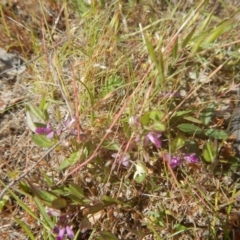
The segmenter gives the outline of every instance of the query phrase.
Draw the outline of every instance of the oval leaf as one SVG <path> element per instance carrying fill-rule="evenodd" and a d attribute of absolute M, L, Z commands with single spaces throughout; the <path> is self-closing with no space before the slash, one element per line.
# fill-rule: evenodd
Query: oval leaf
<path fill-rule="evenodd" d="M 160 111 L 154 110 L 155 111 L 151 111 L 149 114 L 149 118 L 155 121 L 161 121 L 163 119 L 164 115 L 164 113 Z"/>
<path fill-rule="evenodd" d="M 170 143 L 171 151 L 174 152 L 179 149 L 183 147 L 184 146 L 186 142 L 186 138 L 183 134 L 179 134 L 178 136 L 173 139 Z"/>
<path fill-rule="evenodd" d="M 61 198 L 57 198 L 59 199 L 54 199 L 51 204 L 53 208 L 58 209 L 60 209 L 66 207 L 67 203 L 65 199 Z"/>
<path fill-rule="evenodd" d="M 46 119 L 46 114 L 41 110 L 37 107 L 29 103 L 28 103 L 26 107 L 28 112 L 29 110 L 38 120 L 39 121 L 46 122 L 47 118 Z"/>
<path fill-rule="evenodd" d="M 210 103 L 212 104 L 208 104 L 210 105 L 200 113 L 200 117 L 202 121 L 205 125 L 208 125 L 210 122 L 212 118 L 214 110 L 216 105 L 215 103 Z"/>
<path fill-rule="evenodd" d="M 183 117 L 184 119 L 194 123 L 202 124 L 202 121 L 198 119 L 191 116 L 187 116 Z"/>
<path fill-rule="evenodd" d="M 58 168 L 58 170 L 62 170 L 70 166 L 75 164 L 80 158 L 80 153 L 78 150 L 77 152 L 73 152 L 70 157 L 65 159 L 60 165 Z"/>
<path fill-rule="evenodd" d="M 162 132 L 165 131 L 166 127 L 165 129 L 165 125 L 159 122 L 155 122 L 151 127 L 153 130 Z"/>
<path fill-rule="evenodd" d="M 228 137 L 228 135 L 225 131 L 216 129 L 209 129 L 205 131 L 204 132 L 204 133 L 206 136 L 218 139 L 227 139 Z"/>
<path fill-rule="evenodd" d="M 82 189 L 79 185 L 72 183 L 68 185 L 69 189 L 69 192 L 73 195 L 80 199 L 84 197 L 84 193 Z"/>
<path fill-rule="evenodd" d="M 213 162 L 217 155 L 217 148 L 214 144 L 213 142 L 208 142 L 204 145 L 203 150 L 203 156 L 206 161 L 211 163 L 212 162 Z"/>
<path fill-rule="evenodd" d="M 106 240 L 104 239 L 111 240 L 118 240 L 118 238 L 111 233 L 106 231 L 101 231 L 103 232 L 99 232 L 99 234 L 102 240 Z"/>
<path fill-rule="evenodd" d="M 200 134 L 202 133 L 202 129 L 199 127 L 193 124 L 183 123 L 184 124 L 180 124 L 176 127 L 179 129 L 184 132 L 192 134 Z"/>
<path fill-rule="evenodd" d="M 33 135 L 32 138 L 33 140 L 38 146 L 46 148 L 52 147 L 54 145 L 54 141 L 51 141 L 53 140 L 47 138 L 46 136 L 42 135 Z"/>

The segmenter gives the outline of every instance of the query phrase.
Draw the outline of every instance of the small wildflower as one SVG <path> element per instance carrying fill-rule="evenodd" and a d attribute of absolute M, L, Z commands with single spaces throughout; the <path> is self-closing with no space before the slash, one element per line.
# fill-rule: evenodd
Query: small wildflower
<path fill-rule="evenodd" d="M 71 118 L 70 115 L 63 123 L 65 127 L 69 128 L 73 127 L 72 126 L 76 121 L 76 117 Z"/>
<path fill-rule="evenodd" d="M 47 211 L 46 211 L 49 216 L 54 217 L 59 217 L 61 214 L 60 210 L 51 208 L 47 208 Z"/>
<path fill-rule="evenodd" d="M 176 156 L 172 156 L 170 162 L 171 163 L 169 163 L 172 168 L 176 168 L 176 167 L 181 165 L 182 162 L 181 161 L 180 157 Z"/>
<path fill-rule="evenodd" d="M 69 237 L 71 240 L 74 236 L 74 233 L 70 227 L 69 226 L 61 227 L 56 227 L 58 226 L 54 227 L 53 231 L 56 235 L 57 234 L 56 240 L 63 240 L 66 233 L 67 237 Z"/>
<path fill-rule="evenodd" d="M 198 163 L 199 161 L 198 156 L 197 158 L 196 153 L 191 153 L 189 154 L 185 154 L 183 158 L 184 158 L 184 160 L 188 163 Z"/>
<path fill-rule="evenodd" d="M 176 156 L 170 156 L 167 152 L 166 155 L 165 155 L 168 161 L 171 168 L 175 168 L 181 165 L 182 162 L 180 157 Z"/>
<path fill-rule="evenodd" d="M 153 143 L 156 147 L 156 148 L 160 148 L 162 144 L 162 142 L 159 138 L 163 135 L 160 133 L 154 132 L 149 132 L 145 137 L 144 136 L 143 145 L 146 146 L 149 144 L 149 141 Z"/>
<path fill-rule="evenodd" d="M 138 116 L 131 116 L 129 119 L 129 125 L 131 125 L 133 127 L 140 127 L 141 126 L 140 119 Z"/>
<path fill-rule="evenodd" d="M 51 208 L 47 208 L 47 214 L 52 217 L 57 217 L 57 222 L 54 228 L 53 229 L 53 233 L 55 233 L 57 235 L 56 240 L 63 240 L 65 235 L 67 235 L 68 238 L 72 239 L 74 238 L 74 234 L 73 230 L 69 227 L 69 220 L 67 216 L 65 215 L 61 215 L 61 213 L 59 210 Z"/>
<path fill-rule="evenodd" d="M 36 128 L 35 132 L 38 134 L 45 135 L 46 135 L 46 137 L 50 139 L 54 136 L 54 132 L 50 126 L 50 124 L 47 124 L 46 127 L 40 127 Z"/>
<path fill-rule="evenodd" d="M 121 162 L 121 164 L 125 167 L 129 167 L 130 162 L 130 158 L 129 154 L 124 154 L 124 155 L 120 153 L 115 153 L 111 155 L 113 158 L 117 159 L 118 162 L 122 161 Z"/>

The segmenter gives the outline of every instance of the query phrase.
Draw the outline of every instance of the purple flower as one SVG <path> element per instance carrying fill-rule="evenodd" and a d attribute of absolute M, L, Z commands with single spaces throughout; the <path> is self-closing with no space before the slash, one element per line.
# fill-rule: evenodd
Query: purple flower
<path fill-rule="evenodd" d="M 57 222 L 54 228 L 53 229 L 53 233 L 57 234 L 56 240 L 63 240 L 65 235 L 66 234 L 68 238 L 72 239 L 74 237 L 74 233 L 72 229 L 68 226 L 69 224 L 69 220 L 67 216 L 68 215 L 61 215 L 61 211 L 56 209 L 51 208 L 47 208 L 47 214 L 52 217 L 57 217 Z"/>
<path fill-rule="evenodd" d="M 49 216 L 53 217 L 57 217 L 61 216 L 61 214 L 60 210 L 52 208 L 47 208 L 47 211 L 46 211 Z"/>
<path fill-rule="evenodd" d="M 181 157 L 175 156 L 171 156 L 167 153 L 165 154 L 167 161 L 168 159 L 169 165 L 172 167 L 170 168 L 175 168 L 181 165 L 182 164 L 182 160 Z M 185 154 L 182 158 L 188 163 L 198 163 L 199 161 L 199 160 L 195 153 L 190 153 L 192 154 Z"/>
<path fill-rule="evenodd" d="M 175 168 L 181 165 L 182 163 L 181 158 L 177 156 L 171 156 L 171 158 L 169 154 L 165 155 L 167 156 L 167 159 L 171 168 Z"/>
<path fill-rule="evenodd" d="M 188 163 L 198 163 L 199 161 L 198 156 L 197 158 L 196 153 L 191 153 L 189 154 L 185 154 L 183 158 L 184 158 L 184 160 Z"/>
<path fill-rule="evenodd" d="M 161 133 L 157 132 L 149 132 L 145 137 L 144 136 L 143 145 L 146 146 L 150 143 L 148 142 L 152 142 L 156 147 L 156 148 L 160 148 L 162 144 L 162 142 L 159 138 L 163 135 Z"/>
<path fill-rule="evenodd" d="M 66 234 L 68 238 L 69 237 L 71 240 L 74 236 L 74 233 L 70 227 L 69 226 L 63 227 L 56 227 L 58 226 L 54 227 L 53 232 L 56 234 L 58 234 L 56 238 L 56 240 L 62 240 L 64 239 L 64 235 Z"/>
<path fill-rule="evenodd" d="M 129 154 L 126 154 L 124 155 L 120 153 L 116 153 L 112 154 L 112 157 L 116 159 L 118 160 L 116 161 L 121 161 L 121 164 L 125 167 L 129 167 L 130 159 L 130 158 Z"/>
<path fill-rule="evenodd" d="M 46 127 L 40 127 L 36 128 L 35 132 L 38 134 L 45 135 L 46 135 L 46 137 L 50 139 L 54 136 L 54 132 L 50 126 L 50 124 L 47 124 Z"/>
<path fill-rule="evenodd" d="M 72 126 L 76 121 L 76 117 L 71 118 L 70 115 L 63 123 L 65 127 L 69 128 L 73 127 Z"/>

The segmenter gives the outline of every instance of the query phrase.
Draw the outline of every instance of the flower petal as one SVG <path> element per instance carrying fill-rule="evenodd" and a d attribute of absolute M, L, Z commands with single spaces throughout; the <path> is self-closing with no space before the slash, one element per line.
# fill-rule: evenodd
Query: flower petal
<path fill-rule="evenodd" d="M 121 162 L 124 167 L 129 167 L 130 161 L 130 156 L 129 155 L 125 155 L 127 156 L 123 157 L 122 162 Z"/>
<path fill-rule="evenodd" d="M 170 156 L 170 154 L 166 153 L 165 156 L 168 161 L 171 168 L 176 168 L 176 167 L 181 165 L 182 162 L 180 157 L 176 156 Z"/>
<path fill-rule="evenodd" d="M 196 153 L 192 153 L 190 154 L 185 154 L 183 158 L 184 158 L 185 161 L 189 163 L 198 163 L 199 161 L 198 156 L 197 158 Z"/>
<path fill-rule="evenodd" d="M 47 210 L 46 211 L 49 216 L 54 217 L 59 217 L 61 215 L 61 211 L 57 209 L 51 208 L 47 208 Z"/>
<path fill-rule="evenodd" d="M 36 128 L 35 132 L 38 134 L 46 135 L 48 138 L 52 138 L 54 134 L 53 130 L 52 129 L 48 123 L 46 126 L 47 127 L 40 127 Z"/>
<path fill-rule="evenodd" d="M 54 134 L 54 131 L 52 131 L 50 132 L 45 136 L 49 139 L 53 138 Z"/>
<path fill-rule="evenodd" d="M 144 146 L 148 145 L 148 143 L 149 141 L 153 143 L 157 148 L 160 148 L 162 144 L 161 140 L 158 138 L 160 138 L 162 134 L 160 133 L 153 132 L 150 132 L 145 136 L 144 140 L 143 145 L 144 143 Z"/>
<path fill-rule="evenodd" d="M 60 229 L 59 230 L 58 235 L 56 239 L 57 240 L 63 240 L 66 228 L 65 230 L 65 227 L 64 227 Z"/>
<path fill-rule="evenodd" d="M 68 237 L 72 239 L 74 237 L 74 233 L 72 229 L 68 226 L 66 226 L 66 232 Z"/>
<path fill-rule="evenodd" d="M 71 118 L 70 115 L 63 123 L 65 127 L 70 128 L 76 121 L 76 117 Z"/>
<path fill-rule="evenodd" d="M 174 168 L 181 165 L 182 162 L 181 161 L 180 157 L 174 156 L 172 156 L 170 162 L 169 163 L 172 168 Z"/>

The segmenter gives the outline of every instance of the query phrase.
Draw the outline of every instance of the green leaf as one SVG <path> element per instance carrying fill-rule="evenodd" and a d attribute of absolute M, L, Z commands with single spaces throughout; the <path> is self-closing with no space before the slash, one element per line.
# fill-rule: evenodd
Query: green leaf
<path fill-rule="evenodd" d="M 33 234 L 32 233 L 32 232 L 27 226 L 24 222 L 16 217 L 14 217 L 14 219 L 18 224 L 26 233 L 28 237 L 28 239 L 35 240 L 35 238 Z"/>
<path fill-rule="evenodd" d="M 179 224 L 175 224 L 173 227 L 174 230 L 179 231 L 184 231 L 188 229 L 188 228 L 183 225 Z"/>
<path fill-rule="evenodd" d="M 194 54 L 195 54 L 201 46 L 201 45 L 204 40 L 205 38 L 206 40 L 207 33 L 205 32 L 206 33 L 198 34 L 200 35 L 195 38 L 193 38 L 197 40 L 195 41 L 192 49 L 191 51 L 193 55 Z"/>
<path fill-rule="evenodd" d="M 6 188 L 7 188 L 7 190 L 11 196 L 15 199 L 18 205 L 19 206 L 26 212 L 31 216 L 38 221 L 39 221 L 39 219 L 33 210 L 28 207 L 10 188 L 9 187 L 8 189 L 6 185 L 0 178 L 0 184 Z"/>
<path fill-rule="evenodd" d="M 75 151 L 77 152 L 73 152 L 70 157 L 65 159 L 60 165 L 58 168 L 58 170 L 62 170 L 77 163 L 80 158 L 80 151 Z"/>
<path fill-rule="evenodd" d="M 135 172 L 133 177 L 136 182 L 138 183 L 142 183 L 145 179 L 147 175 L 147 169 L 145 165 L 142 161 L 138 160 L 137 160 L 135 165 L 136 169 L 136 172 Z"/>
<path fill-rule="evenodd" d="M 68 185 L 69 192 L 73 195 L 80 199 L 83 198 L 84 198 L 84 193 L 82 189 L 79 185 L 72 183 Z"/>
<path fill-rule="evenodd" d="M 99 232 L 99 234 L 102 239 L 103 240 L 107 240 L 105 239 L 110 240 L 117 240 L 119 239 L 110 232 L 104 231 L 101 232 Z"/>
<path fill-rule="evenodd" d="M 37 190 L 37 193 L 38 197 L 39 197 L 44 200 L 48 202 L 51 202 L 57 199 L 57 196 L 45 190 Z"/>
<path fill-rule="evenodd" d="M 44 95 L 41 100 L 39 104 L 40 111 L 41 110 L 46 110 L 48 106 L 47 102 L 46 101 L 46 96 Z"/>
<path fill-rule="evenodd" d="M 212 162 L 213 162 L 217 155 L 217 148 L 212 141 L 210 141 L 206 143 L 203 148 L 203 156 L 206 161 L 211 163 Z"/>
<path fill-rule="evenodd" d="M 32 188 L 29 187 L 24 181 L 20 181 L 19 186 L 20 189 L 25 193 L 31 195 L 33 195 L 33 191 Z"/>
<path fill-rule="evenodd" d="M 160 122 L 163 118 L 164 117 L 164 113 L 160 111 L 154 110 L 153 111 L 144 113 L 141 117 L 140 120 L 141 122 L 144 127 L 148 126 L 149 127 L 148 125 L 151 124 L 151 126 L 153 125 L 157 125 L 155 127 L 160 129 L 162 129 L 158 131 L 160 131 L 165 130 L 165 126 Z"/>
<path fill-rule="evenodd" d="M 58 198 L 54 200 L 53 199 L 52 203 L 51 203 L 53 208 L 58 209 L 65 208 L 67 205 L 67 203 L 65 199 L 61 198 Z"/>
<path fill-rule="evenodd" d="M 155 110 L 150 112 L 149 113 L 149 118 L 153 120 L 154 121 L 161 121 L 163 119 L 164 115 L 164 113 L 160 111 Z"/>
<path fill-rule="evenodd" d="M 128 123 L 127 122 L 123 122 L 123 129 L 126 137 L 129 138 L 130 138 L 131 134 L 131 128 L 130 128 Z"/>
<path fill-rule="evenodd" d="M 193 28 L 184 39 L 181 45 L 182 45 L 182 48 L 186 48 L 184 47 L 188 44 L 192 37 L 195 32 L 197 25 L 193 27 Z"/>
<path fill-rule="evenodd" d="M 141 183 L 145 180 L 146 176 L 146 174 L 144 173 L 140 175 L 136 175 L 134 179 L 136 182 L 140 184 Z"/>
<path fill-rule="evenodd" d="M 194 123 L 202 124 L 202 121 L 198 119 L 191 116 L 186 116 L 182 118 L 184 119 Z"/>
<path fill-rule="evenodd" d="M 113 141 L 104 141 L 102 145 L 103 147 L 109 150 L 118 151 L 120 150 L 120 145 L 116 140 L 114 143 L 114 139 Z"/>
<path fill-rule="evenodd" d="M 151 127 L 152 130 L 158 131 L 162 132 L 165 131 L 166 128 L 165 125 L 160 122 L 155 122 Z"/>
<path fill-rule="evenodd" d="M 172 49 L 172 53 L 171 53 L 174 59 L 176 59 L 178 55 L 178 38 L 176 38 L 176 40 Z"/>
<path fill-rule="evenodd" d="M 39 122 L 41 122 L 45 123 L 47 119 L 46 118 L 46 114 L 36 106 L 33 105 L 29 103 L 26 105 L 27 111 L 29 111 L 37 118 Z"/>
<path fill-rule="evenodd" d="M 193 134 L 201 134 L 203 132 L 202 129 L 197 126 L 193 124 L 183 123 L 184 124 L 179 124 L 177 127 L 177 128 L 186 133 Z"/>
<path fill-rule="evenodd" d="M 104 205 L 109 205 L 114 204 L 118 202 L 119 201 L 109 196 L 105 195 L 103 196 L 102 197 L 102 201 L 106 204 Z"/>
<path fill-rule="evenodd" d="M 144 126 L 148 125 L 148 124 L 150 120 L 150 115 L 149 117 L 150 113 L 148 112 L 147 112 L 143 114 L 140 119 L 142 125 Z"/>
<path fill-rule="evenodd" d="M 37 122 L 37 120 L 34 116 L 30 111 L 26 111 L 26 118 L 27 124 L 31 131 L 35 132 L 35 131 L 37 127 L 35 123 L 36 120 Z"/>
<path fill-rule="evenodd" d="M 53 140 L 54 139 L 49 139 L 44 135 L 38 135 L 36 134 L 32 136 L 33 141 L 39 146 L 42 147 L 47 148 L 51 147 L 55 144 Z"/>
<path fill-rule="evenodd" d="M 105 195 L 103 197 L 102 195 L 102 200 L 106 206 L 107 205 L 118 204 L 125 205 L 125 203 L 124 202 L 117 199 L 115 199 L 109 196 Z"/>
<path fill-rule="evenodd" d="M 44 179 L 49 187 L 51 187 L 55 185 L 51 178 L 43 171 L 41 171 L 41 175 L 42 174 Z"/>
<path fill-rule="evenodd" d="M 200 113 L 200 117 L 202 121 L 205 125 L 208 125 L 210 122 L 212 118 L 214 110 L 216 105 L 215 103 L 210 103 L 212 104 L 208 104 L 210 105 Z"/>
<path fill-rule="evenodd" d="M 177 150 L 181 148 L 185 145 L 186 141 L 187 140 L 185 136 L 181 134 L 178 135 L 178 136 L 173 139 L 170 143 L 170 146 L 171 152 L 175 152 Z"/>
<path fill-rule="evenodd" d="M 147 36 L 144 36 L 146 46 L 147 46 L 148 53 L 150 58 L 153 63 L 157 64 L 157 61 L 153 45 L 151 43 L 148 39 Z"/>
<path fill-rule="evenodd" d="M 174 113 L 172 117 L 178 117 L 182 116 L 187 115 L 187 114 L 192 112 L 192 110 L 187 110 L 183 111 L 178 111 Z"/>
<path fill-rule="evenodd" d="M 2 199 L 0 201 L 0 213 L 1 213 L 3 209 L 6 204 L 10 199 L 11 198 L 7 195 L 4 195 Z"/>
<path fill-rule="evenodd" d="M 231 21 L 224 21 L 221 25 L 214 29 L 213 30 L 208 37 L 204 39 L 203 45 L 206 45 L 213 42 L 220 36 L 227 31 L 229 31 L 232 27 L 233 25 Z"/>
<path fill-rule="evenodd" d="M 91 214 L 94 214 L 104 209 L 104 207 L 105 207 L 103 203 L 98 203 L 94 205 L 89 208 L 89 212 L 87 213 Z"/>
<path fill-rule="evenodd" d="M 225 131 L 216 129 L 207 129 L 209 130 L 205 130 L 204 133 L 206 136 L 218 139 L 227 139 L 228 137 L 228 135 Z"/>
<path fill-rule="evenodd" d="M 43 220 L 44 218 L 46 224 L 52 229 L 53 229 L 54 225 L 54 223 L 46 212 L 45 208 L 43 206 L 40 201 L 37 197 L 34 197 L 34 200 L 40 212 L 43 217 Z"/>

